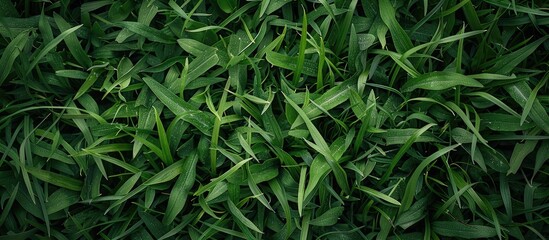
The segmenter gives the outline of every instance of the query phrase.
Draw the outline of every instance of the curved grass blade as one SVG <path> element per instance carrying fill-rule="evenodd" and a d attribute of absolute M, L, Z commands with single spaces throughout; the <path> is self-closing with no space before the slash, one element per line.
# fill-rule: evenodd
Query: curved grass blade
<path fill-rule="evenodd" d="M 403 53 L 407 51 L 413 47 L 413 45 L 408 35 L 401 26 L 396 18 L 396 13 L 394 8 L 389 0 L 379 0 L 379 14 L 382 20 L 390 31 L 396 49 L 398 53 Z"/>
<path fill-rule="evenodd" d="M 307 143 L 325 157 L 333 172 L 335 177 L 338 184 L 346 193 L 350 193 L 350 189 L 347 181 L 347 177 L 345 172 L 339 164 L 334 158 L 332 154 L 328 145 L 320 133 L 303 110 L 296 104 L 287 96 L 283 93 L 284 96 L 287 102 L 294 108 L 305 123 L 315 143 L 315 145 L 307 141 Z"/>
<path fill-rule="evenodd" d="M 409 149 L 419 136 L 420 136 L 429 129 L 434 126 L 436 126 L 436 124 L 428 124 L 420 129 L 416 130 L 407 140 L 405 144 L 401 147 L 397 153 L 393 158 L 389 166 L 378 183 L 378 185 L 383 184 L 389 177 L 391 175 L 394 168 L 400 160 Z"/>
<path fill-rule="evenodd" d="M 240 221 L 244 225 L 252 230 L 262 234 L 263 232 L 250 220 L 244 216 L 244 215 L 236 205 L 229 199 L 227 202 L 228 206 L 229 206 L 229 210 L 236 220 Z"/>
<path fill-rule="evenodd" d="M 24 47 L 29 39 L 29 31 L 23 31 L 14 38 L 5 48 L 0 59 L 0 66 L 2 66 L 0 69 L 0 87 L 10 73 L 14 63 L 17 58 L 21 53 Z"/>
<path fill-rule="evenodd" d="M 196 165 L 198 161 L 198 155 L 194 153 L 185 160 L 185 164 L 182 167 L 184 170 L 176 182 L 171 191 L 163 220 L 162 219 L 163 224 L 168 225 L 172 223 L 176 217 L 183 209 L 186 203 L 189 192 L 195 181 L 196 173 Z"/>
<path fill-rule="evenodd" d="M 518 82 L 513 84 L 504 86 L 505 89 L 510 95 L 521 107 L 525 108 L 528 101 L 529 95 L 531 97 L 532 91 L 528 85 L 524 82 Z M 542 129 L 547 133 L 549 133 L 549 116 L 541 103 L 536 99 L 532 103 L 531 109 L 529 113 L 530 118 Z"/>
<path fill-rule="evenodd" d="M 83 67 L 87 69 L 92 66 L 92 61 L 82 47 L 75 33 L 71 33 L 64 38 L 64 41 L 68 48 L 70 53 L 74 56 L 75 60 Z M 62 17 L 55 13 L 54 13 L 53 17 L 60 31 L 65 31 L 70 28 L 70 24 L 63 19 Z"/>
<path fill-rule="evenodd" d="M 144 77 L 143 80 L 149 87 L 162 103 L 176 115 L 189 114 L 184 119 L 194 126 L 203 133 L 207 135 L 211 135 L 210 130 L 213 124 L 213 116 L 207 114 L 201 111 L 197 111 L 198 109 L 192 105 L 184 101 L 153 78 L 148 77 Z"/>
<path fill-rule="evenodd" d="M 171 165 L 173 162 L 173 157 L 170 149 L 168 137 L 165 130 L 161 119 L 158 111 L 153 106 L 154 110 L 156 119 L 156 125 L 159 139 L 160 143 L 160 147 L 162 152 L 162 159 L 165 163 L 167 165 Z"/>
<path fill-rule="evenodd" d="M 461 144 L 456 144 L 441 149 L 431 155 L 423 160 L 420 164 L 414 171 L 412 175 L 408 178 L 408 182 L 406 186 L 406 189 L 401 201 L 401 205 L 399 209 L 399 216 L 404 212 L 409 209 L 412 203 L 416 190 L 417 183 L 421 174 L 422 174 L 424 169 L 434 161 L 440 157 L 446 154 L 460 145 Z"/>
<path fill-rule="evenodd" d="M 544 86 L 546 85 L 547 80 L 549 76 L 549 74 L 546 74 L 543 80 L 539 82 L 530 94 L 524 106 L 523 112 L 520 121 L 520 125 L 522 125 L 529 114 L 532 108 L 537 96 L 538 91 Z"/>
<path fill-rule="evenodd" d="M 33 54 L 33 61 L 31 62 L 25 75 L 28 75 L 43 57 L 53 49 L 62 41 L 68 36 L 83 26 L 82 24 L 77 26 L 76 26 L 66 30 L 56 37 L 50 42 L 45 45 L 39 52 Z"/>
<path fill-rule="evenodd" d="M 230 169 L 221 175 L 216 178 L 211 180 L 211 182 L 205 185 L 200 187 L 193 195 L 198 196 L 209 190 L 214 187 L 220 182 L 226 179 L 232 175 L 246 163 L 252 159 L 253 158 L 249 158 L 242 161 L 236 164 Z"/>
<path fill-rule="evenodd" d="M 180 175 L 183 171 L 187 171 L 183 167 L 186 161 L 179 160 L 154 175 L 139 186 L 127 194 L 122 198 L 118 200 L 109 206 L 105 213 L 109 212 L 113 208 L 125 202 L 132 197 L 146 189 L 149 186 L 164 183 L 169 181 Z"/>

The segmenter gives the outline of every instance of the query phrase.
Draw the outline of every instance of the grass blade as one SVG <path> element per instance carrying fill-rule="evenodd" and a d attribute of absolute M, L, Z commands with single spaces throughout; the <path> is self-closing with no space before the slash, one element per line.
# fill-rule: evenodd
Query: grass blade
<path fill-rule="evenodd" d="M 182 211 L 186 204 L 188 195 L 191 188 L 194 184 L 196 175 L 196 165 L 198 161 L 198 155 L 194 153 L 184 161 L 185 163 L 182 168 L 185 169 L 179 177 L 174 186 L 169 197 L 165 215 L 162 221 L 164 225 L 168 225 L 172 223 L 178 214 Z"/>
<path fill-rule="evenodd" d="M 31 62 L 25 75 L 28 75 L 32 70 L 45 55 L 52 50 L 62 41 L 68 36 L 72 33 L 79 29 L 83 25 L 80 25 L 73 27 L 66 30 L 56 37 L 50 42 L 49 42 L 38 52 L 33 54 L 33 61 Z"/>
<path fill-rule="evenodd" d="M 330 166 L 340 187 L 346 192 L 349 193 L 350 189 L 346 179 L 347 179 L 345 171 L 333 157 L 328 145 L 320 133 L 315 126 L 310 120 L 307 116 L 306 113 L 289 98 L 284 94 L 286 100 L 297 112 L 306 124 L 315 143 L 316 144 L 308 144 L 311 146 L 326 158 L 326 160 Z"/>
<path fill-rule="evenodd" d="M 416 89 L 435 90 L 442 90 L 450 88 L 457 86 L 478 87 L 484 87 L 481 83 L 472 78 L 466 76 L 459 73 L 451 72 L 433 72 L 425 74 L 413 79 L 408 81 L 402 86 L 401 91 L 406 92 L 412 91 Z"/>

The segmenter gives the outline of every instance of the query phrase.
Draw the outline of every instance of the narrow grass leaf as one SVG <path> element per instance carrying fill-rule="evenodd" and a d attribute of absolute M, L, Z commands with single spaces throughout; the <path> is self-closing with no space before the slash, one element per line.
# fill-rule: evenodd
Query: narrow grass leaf
<path fill-rule="evenodd" d="M 301 72 L 302 72 L 305 60 L 305 50 L 307 46 L 307 16 L 304 8 L 303 10 L 302 23 L 301 36 L 300 40 L 298 57 L 297 61 L 297 65 L 294 73 L 293 80 L 293 85 L 297 85 L 301 76 Z"/>
<path fill-rule="evenodd" d="M 474 92 L 470 93 L 463 94 L 463 95 L 472 96 L 477 96 L 485 99 L 493 103 L 514 116 L 520 117 L 520 115 L 514 110 L 502 101 L 501 100 L 486 92 Z"/>
<path fill-rule="evenodd" d="M 180 175 L 185 169 L 183 168 L 185 161 L 180 160 L 169 166 L 159 172 L 155 174 L 143 183 L 133 190 L 128 193 L 122 198 L 111 204 L 106 211 L 106 213 L 113 209 L 144 190 L 149 186 L 164 183 L 169 181 Z"/>
<path fill-rule="evenodd" d="M 169 144 L 168 137 L 165 130 L 158 112 L 156 109 L 154 109 L 155 113 L 156 121 L 156 125 L 158 133 L 158 135 L 160 143 L 160 147 L 162 151 L 162 160 L 164 160 L 165 164 L 170 165 L 173 163 L 173 159 Z"/>
<path fill-rule="evenodd" d="M 187 161 L 179 160 L 154 175 L 146 181 L 142 185 L 149 186 L 166 182 L 171 180 L 178 176 L 184 171 L 187 169 L 183 169 L 183 167 Z"/>
<path fill-rule="evenodd" d="M 510 1 L 506 0 L 486 0 L 486 2 L 495 6 L 496 6 L 507 9 L 517 12 L 525 13 L 539 16 L 543 16 L 547 17 L 549 16 L 549 12 L 543 11 L 543 9 L 539 8 L 538 9 L 530 7 L 527 7 L 515 4 L 515 0 Z"/>
<path fill-rule="evenodd" d="M 440 157 L 446 154 L 460 145 L 458 144 L 442 148 L 423 160 L 420 164 L 414 171 L 412 175 L 408 178 L 408 182 L 406 186 L 406 189 L 401 201 L 401 205 L 399 209 L 399 215 L 408 210 L 412 204 L 413 199 L 416 191 L 416 187 L 420 176 L 427 166 Z"/>
<path fill-rule="evenodd" d="M 371 188 L 370 188 L 363 186 L 358 186 L 357 188 L 362 191 L 372 196 L 380 199 L 386 201 L 386 202 L 397 206 L 401 206 L 401 203 L 399 202 L 395 199 L 385 194 Z"/>
<path fill-rule="evenodd" d="M 484 139 L 480 133 L 473 124 L 468 117 L 455 103 L 451 102 L 446 102 L 445 106 L 446 105 L 447 106 L 455 112 L 464 122 L 467 126 L 483 144 L 487 144 L 487 140 Z"/>
<path fill-rule="evenodd" d="M 70 53 L 74 56 L 75 60 L 84 68 L 88 68 L 92 66 L 92 61 L 82 47 L 75 33 L 74 32 L 64 37 L 64 41 L 68 48 Z M 63 19 L 60 15 L 54 13 L 53 17 L 60 31 L 65 31 L 70 29 L 70 24 Z"/>
<path fill-rule="evenodd" d="M 244 216 L 244 215 L 236 205 L 230 200 L 228 200 L 227 203 L 229 207 L 229 210 L 234 217 L 243 224 L 247 227 L 254 231 L 262 234 L 263 232 L 249 219 Z"/>
<path fill-rule="evenodd" d="M 400 160 L 409 149 L 412 145 L 412 144 L 416 142 L 416 139 L 429 129 L 434 126 L 436 126 L 436 124 L 429 124 L 416 131 L 408 138 L 404 144 L 393 158 L 389 166 L 383 175 L 378 184 L 381 184 L 388 180 L 389 176 L 391 176 L 393 170 Z"/>
<path fill-rule="evenodd" d="M 226 179 L 236 172 L 237 171 L 246 163 L 252 159 L 250 158 L 242 161 L 236 164 L 227 171 L 221 175 L 216 178 L 211 180 L 211 182 L 205 185 L 200 187 L 193 195 L 198 196 L 209 190 L 214 187 L 222 181 Z"/>
<path fill-rule="evenodd" d="M 521 107 L 525 108 L 528 101 L 529 95 L 531 97 L 532 91 L 528 85 L 524 82 L 520 82 L 509 85 L 506 85 L 504 88 L 509 94 Z M 545 109 L 536 98 L 532 104 L 532 107 L 529 113 L 530 118 L 542 129 L 547 133 L 549 133 L 549 116 Z"/>
<path fill-rule="evenodd" d="M 304 203 L 305 187 L 306 176 L 307 172 L 307 168 L 302 167 L 301 170 L 299 179 L 298 192 L 297 200 L 298 208 L 298 212 L 301 217 L 303 214 Z"/>
<path fill-rule="evenodd" d="M 274 211 L 274 210 L 269 202 L 265 196 L 265 195 L 258 186 L 254 176 L 248 167 L 248 185 L 255 198 L 259 200 L 261 204 L 271 211 L 275 212 Z M 277 170 L 277 174 L 278 176 L 278 172 Z"/>
<path fill-rule="evenodd" d="M 331 89 L 327 91 L 323 94 L 317 98 L 313 100 L 315 104 L 309 104 L 302 109 L 310 119 L 314 118 L 327 111 L 333 109 L 342 104 L 350 98 L 348 93 L 350 89 L 345 86 L 339 86 Z M 297 127 L 304 123 L 303 118 L 297 118 L 292 125 L 292 129 Z"/>
<path fill-rule="evenodd" d="M 542 88 L 541 87 L 545 86 L 548 78 L 549 76 L 548 74 L 546 74 L 543 80 L 539 82 L 529 95 L 527 100 L 524 106 L 523 112 L 520 121 L 520 125 L 522 125 L 526 119 L 530 112 L 536 99 L 538 91 Z"/>
<path fill-rule="evenodd" d="M 172 36 L 168 35 L 162 31 L 159 30 L 146 25 L 142 23 L 138 22 L 121 21 L 113 24 L 122 28 L 127 29 L 132 32 L 142 36 L 146 38 L 151 41 L 166 44 L 171 44 L 176 42 Z"/>
<path fill-rule="evenodd" d="M 83 95 L 87 93 L 89 89 L 93 86 L 98 79 L 102 71 L 103 70 L 97 69 L 93 69 L 87 76 L 85 82 L 81 85 L 79 89 L 76 93 L 73 99 L 75 100 L 79 98 Z"/>
<path fill-rule="evenodd" d="M 549 141 L 546 140 L 542 142 L 540 147 L 537 153 L 536 152 L 536 157 L 534 169 L 534 173 L 532 177 L 532 178 L 538 173 L 541 168 L 549 158 Z"/>
<path fill-rule="evenodd" d="M 38 62 L 42 60 L 43 57 L 53 49 L 62 41 L 68 36 L 72 33 L 79 29 L 83 25 L 80 25 L 73 27 L 64 31 L 50 42 L 49 42 L 42 48 L 38 52 L 33 54 L 33 59 L 29 66 L 27 71 L 24 75 L 28 75 L 32 70 L 38 63 Z"/>
<path fill-rule="evenodd" d="M 325 157 L 332 170 L 339 185 L 345 192 L 349 193 L 350 189 L 348 183 L 346 179 L 346 173 L 339 164 L 333 157 L 328 145 L 320 133 L 315 126 L 310 120 L 304 111 L 288 97 L 284 94 L 287 102 L 294 108 L 305 123 L 310 132 L 311 136 L 316 144 L 314 145 L 308 144 L 313 147 L 317 145 L 316 150 L 320 153 Z"/>
<path fill-rule="evenodd" d="M 19 188 L 19 183 L 17 183 L 12 190 L 8 200 L 7 203 L 4 204 L 2 209 L 2 213 L 0 215 L 0 225 L 3 225 L 8 216 L 8 214 L 12 211 L 10 211 L 16 198 Z"/>

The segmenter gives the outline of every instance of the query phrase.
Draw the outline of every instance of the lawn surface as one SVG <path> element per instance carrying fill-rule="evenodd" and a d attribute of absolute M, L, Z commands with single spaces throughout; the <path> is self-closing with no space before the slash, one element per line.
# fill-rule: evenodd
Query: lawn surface
<path fill-rule="evenodd" d="M 416 1 L 394 0 L 144 0 L 56 1 L 0 0 L 0 239 L 386 239 L 543 239 L 549 235 L 549 115 L 549 2 L 541 0 L 468 0 Z"/>

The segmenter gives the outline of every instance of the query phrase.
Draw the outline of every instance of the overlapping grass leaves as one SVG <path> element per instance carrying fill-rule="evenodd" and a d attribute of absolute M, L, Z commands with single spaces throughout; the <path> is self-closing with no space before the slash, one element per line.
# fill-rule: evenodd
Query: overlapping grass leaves
<path fill-rule="evenodd" d="M 66 1 L 56 2 L 0 1 L 0 78 L 0 228 L 1 238 L 110 239 L 134 238 L 157 239 L 404 239 L 483 238 L 544 239 L 547 235 L 548 188 L 549 100 L 547 83 L 549 6 L 542 1 L 388 1 L 287 1 L 283 0 L 243 1 L 125 1 Z"/>

